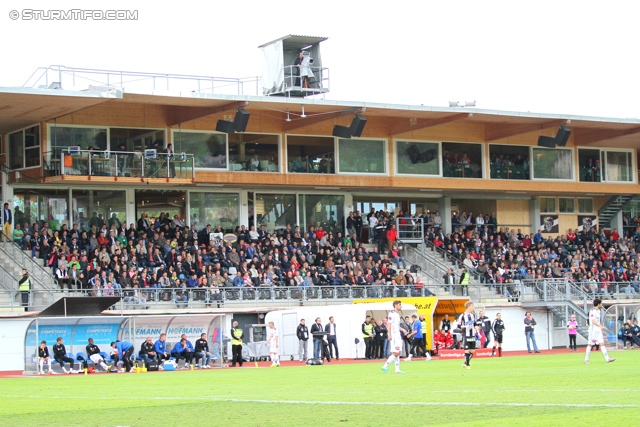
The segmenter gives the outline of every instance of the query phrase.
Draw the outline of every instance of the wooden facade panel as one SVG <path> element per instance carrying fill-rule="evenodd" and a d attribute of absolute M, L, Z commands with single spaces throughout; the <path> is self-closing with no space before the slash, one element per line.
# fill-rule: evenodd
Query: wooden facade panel
<path fill-rule="evenodd" d="M 524 226 L 527 224 L 532 224 L 530 217 L 530 200 L 496 200 L 496 215 L 499 224 L 511 224 L 510 228 L 517 231 L 518 227 L 525 234 L 531 233 L 532 227 Z"/>

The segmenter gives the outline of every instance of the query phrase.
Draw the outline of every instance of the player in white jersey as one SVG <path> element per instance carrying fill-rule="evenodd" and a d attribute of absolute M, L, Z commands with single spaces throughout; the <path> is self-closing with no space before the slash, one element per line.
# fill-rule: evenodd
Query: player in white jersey
<path fill-rule="evenodd" d="M 388 373 L 388 367 L 391 363 L 395 363 L 395 373 L 405 374 L 400 369 L 400 355 L 403 344 L 402 333 L 408 334 L 410 332 L 401 328 L 400 324 L 401 320 L 401 316 L 400 313 L 402 308 L 401 301 L 397 300 L 393 302 L 393 311 L 389 312 L 388 319 L 389 330 L 388 337 L 390 344 L 390 350 L 391 354 L 382 368 L 381 368 L 383 372 Z"/>
<path fill-rule="evenodd" d="M 269 350 L 272 363 L 271 367 L 280 367 L 280 361 L 278 351 L 278 342 L 279 344 L 277 332 L 275 328 L 274 322 L 269 322 L 269 327 L 267 331 L 268 338 L 266 342 L 265 341 L 265 346 L 270 345 L 270 349 Z"/>
<path fill-rule="evenodd" d="M 610 358 L 604 344 L 603 333 L 604 326 L 602 325 L 601 318 L 602 300 L 596 297 L 593 302 L 593 308 L 590 312 L 589 317 L 589 340 L 586 348 L 585 363 L 589 364 L 589 358 L 591 350 L 596 346 L 599 345 L 607 363 L 615 361 L 615 358 Z"/>
<path fill-rule="evenodd" d="M 457 330 L 459 330 L 462 335 L 462 341 L 465 352 L 465 363 L 461 366 L 466 369 L 470 369 L 470 362 L 476 347 L 476 334 L 479 334 L 481 328 L 477 325 L 476 320 L 474 303 L 468 300 L 465 304 L 465 312 L 460 315 L 457 321 Z"/>

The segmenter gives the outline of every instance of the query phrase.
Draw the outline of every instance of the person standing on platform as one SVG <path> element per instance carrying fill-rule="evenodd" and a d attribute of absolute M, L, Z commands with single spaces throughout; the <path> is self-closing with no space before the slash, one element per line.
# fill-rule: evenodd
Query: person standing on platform
<path fill-rule="evenodd" d="M 299 362 L 304 362 L 308 359 L 307 351 L 309 334 L 309 330 L 305 324 L 305 319 L 301 319 L 299 324 L 297 328 L 296 334 L 299 341 Z"/>
<path fill-rule="evenodd" d="M 23 308 L 26 313 L 28 311 L 31 286 L 30 278 L 29 278 L 27 270 L 23 268 L 22 273 L 21 279 L 19 281 L 19 286 L 18 286 L 21 296 L 21 300 Z"/>
<path fill-rule="evenodd" d="M 243 331 L 238 326 L 238 322 L 234 321 L 232 325 L 231 331 L 232 343 L 232 362 L 231 366 L 235 368 L 236 362 L 240 368 L 243 364 L 242 351 L 242 341 L 244 337 Z"/>
<path fill-rule="evenodd" d="M 301 51 L 298 56 L 295 60 L 293 66 L 293 76 L 297 76 L 294 83 L 294 86 L 299 87 L 301 86 L 300 75 L 300 69 L 304 58 L 303 57 L 303 52 Z"/>
<path fill-rule="evenodd" d="M 8 203 L 5 203 L 2 212 L 2 221 L 3 227 L 2 229 L 4 237 L 4 241 L 11 241 L 11 235 L 12 213 Z"/>
<path fill-rule="evenodd" d="M 332 354 L 335 351 L 335 357 L 333 354 L 331 356 L 337 360 L 339 360 L 339 353 L 337 343 L 336 330 L 336 326 L 333 316 L 329 317 L 329 322 L 325 326 L 325 332 L 328 332 L 327 337 L 329 350 Z"/>

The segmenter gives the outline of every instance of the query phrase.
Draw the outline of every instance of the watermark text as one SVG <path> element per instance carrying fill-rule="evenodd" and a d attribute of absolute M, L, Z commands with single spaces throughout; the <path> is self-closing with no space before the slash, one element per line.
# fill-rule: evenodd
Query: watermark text
<path fill-rule="evenodd" d="M 11 20 L 44 21 L 55 21 L 92 20 L 96 21 L 101 20 L 138 20 L 138 10 L 85 10 L 81 9 L 53 10 L 23 9 L 21 10 L 14 10 L 10 11 L 9 16 Z"/>

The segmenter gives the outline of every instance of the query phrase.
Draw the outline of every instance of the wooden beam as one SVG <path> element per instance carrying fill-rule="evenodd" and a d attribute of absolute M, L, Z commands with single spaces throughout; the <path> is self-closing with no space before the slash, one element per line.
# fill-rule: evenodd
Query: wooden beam
<path fill-rule="evenodd" d="M 415 124 L 408 123 L 398 124 L 390 129 L 389 134 L 392 137 L 396 135 L 436 126 L 449 123 L 456 121 L 463 120 L 470 117 L 470 113 L 460 113 L 447 116 L 437 119 L 418 119 Z"/>
<path fill-rule="evenodd" d="M 602 129 L 594 130 L 586 128 L 576 130 L 574 134 L 574 141 L 576 145 L 590 145 L 590 144 L 620 137 L 632 135 L 640 133 L 640 127 L 623 130 L 612 130 Z"/>
<path fill-rule="evenodd" d="M 247 101 L 239 101 L 225 104 L 221 106 L 213 107 L 170 107 L 168 111 L 167 124 L 169 128 L 184 123 L 224 112 L 238 109 L 247 105 Z"/>
<path fill-rule="evenodd" d="M 358 108 L 352 108 L 334 113 L 322 114 L 314 115 L 310 117 L 302 118 L 295 118 L 290 122 L 285 121 L 282 128 L 285 133 L 289 132 L 296 129 L 321 123 L 334 120 L 338 118 L 343 117 L 347 114 L 355 113 L 356 111 L 361 110 Z"/>
<path fill-rule="evenodd" d="M 558 127 L 567 123 L 567 120 L 555 120 L 538 124 L 510 124 L 488 123 L 485 126 L 485 141 L 490 142 L 509 137 L 523 134 L 551 128 Z"/>

